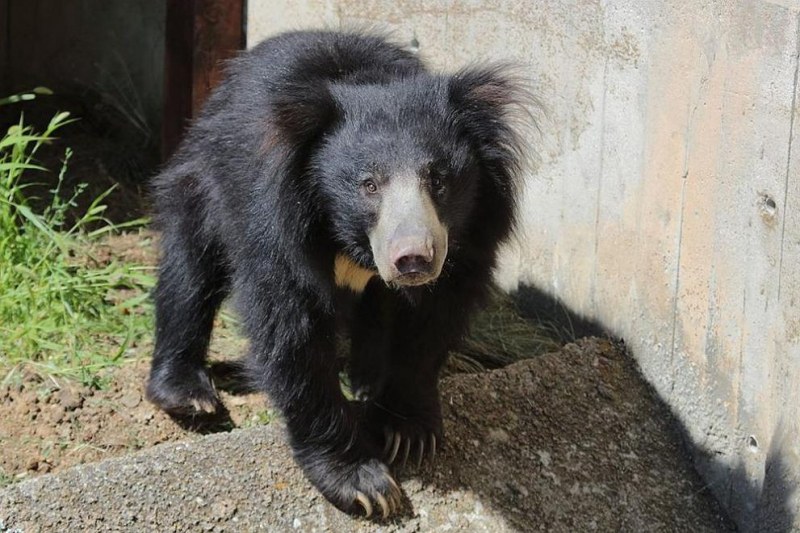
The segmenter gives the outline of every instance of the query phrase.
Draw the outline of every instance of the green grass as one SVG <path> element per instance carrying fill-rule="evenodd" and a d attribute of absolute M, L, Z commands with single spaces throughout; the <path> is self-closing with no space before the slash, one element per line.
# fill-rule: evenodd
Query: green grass
<path fill-rule="evenodd" d="M 241 427 L 245 428 L 266 425 L 270 424 L 275 418 L 275 414 L 270 410 L 262 410 L 252 414 L 249 418 L 244 421 Z"/>
<path fill-rule="evenodd" d="M 17 369 L 25 368 L 38 374 L 75 378 L 86 384 L 97 384 L 99 370 L 123 362 L 130 345 L 139 335 L 150 331 L 151 315 L 145 295 L 153 283 L 152 273 L 145 267 L 95 257 L 93 251 L 101 240 L 119 230 L 141 225 L 142 220 L 114 226 L 103 217 L 103 201 L 110 190 L 94 199 L 85 211 L 76 215 L 77 200 L 86 186 L 80 186 L 73 191 L 63 191 L 64 175 L 72 152 L 66 150 L 51 197 L 46 199 L 45 208 L 34 211 L 31 198 L 26 196 L 26 189 L 48 171 L 37 164 L 35 156 L 40 147 L 52 140 L 55 131 L 72 121 L 67 113 L 60 113 L 53 118 L 42 133 L 35 132 L 21 121 L 9 129 L 0 140 L 0 329 L 0 383 L 11 379 Z M 19 101 L 14 96 L 0 100 L 0 105 Z M 119 293 L 133 294 L 120 302 Z"/>
<path fill-rule="evenodd" d="M 14 481 L 13 477 L 5 473 L 5 472 L 1 467 L 0 469 L 0 489 L 1 489 L 6 486 L 12 484 Z M 2 522 L 0 522 L 0 527 L 2 524 Z M 1 528 L 0 531 L 2 531 Z"/>

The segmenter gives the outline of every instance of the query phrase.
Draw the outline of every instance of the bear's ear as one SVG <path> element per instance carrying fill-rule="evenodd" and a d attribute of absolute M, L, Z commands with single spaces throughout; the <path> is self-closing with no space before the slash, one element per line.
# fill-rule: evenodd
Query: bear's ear
<path fill-rule="evenodd" d="M 456 128 L 467 136 L 483 162 L 507 178 L 517 175 L 530 147 L 523 146 L 523 137 L 529 126 L 535 126 L 528 106 L 535 105 L 536 101 L 521 78 L 513 74 L 513 67 L 505 64 L 464 69 L 451 77 L 448 86 L 448 94 Z"/>
<path fill-rule="evenodd" d="M 276 94 L 272 102 L 272 115 L 274 123 L 274 130 L 270 133 L 276 137 L 268 141 L 287 144 L 293 147 L 303 146 L 316 140 L 329 130 L 338 117 L 338 108 L 327 84 L 322 80 L 317 80 L 313 83 L 296 83 L 282 87 Z"/>

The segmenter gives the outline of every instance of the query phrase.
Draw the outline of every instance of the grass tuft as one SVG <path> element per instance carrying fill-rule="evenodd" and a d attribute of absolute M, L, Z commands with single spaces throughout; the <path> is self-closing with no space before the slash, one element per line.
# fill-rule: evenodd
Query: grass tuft
<path fill-rule="evenodd" d="M 469 334 L 456 349 L 451 352 L 447 367 L 447 372 L 472 372 L 503 367 L 518 361 L 558 350 L 563 344 L 553 325 L 532 320 L 522 316 L 511 296 L 494 289 L 486 307 L 478 312 L 471 321 Z"/>
<path fill-rule="evenodd" d="M 104 237 L 123 229 L 143 225 L 143 219 L 115 225 L 103 217 L 106 206 L 102 202 L 112 189 L 94 199 L 83 213 L 76 215 L 77 201 L 86 186 L 82 184 L 65 196 L 61 190 L 71 151 L 65 152 L 57 183 L 43 209 L 34 210 L 25 192 L 36 173 L 47 172 L 34 158 L 42 145 L 51 141 L 56 130 L 73 121 L 67 113 L 58 113 L 49 123 L 44 132 L 36 133 L 21 120 L 10 128 L 0 140 L 0 329 L 0 382 L 7 381 L 22 367 L 44 376 L 49 375 L 71 377 L 89 385 L 98 385 L 98 372 L 102 369 L 122 362 L 130 345 L 137 340 L 138 332 L 149 331 L 150 314 L 142 309 L 147 305 L 146 292 L 154 283 L 149 268 L 96 256 L 93 252 Z M 18 101 L 11 96 L 2 100 L 0 104 Z M 119 294 L 130 295 L 122 300 Z"/>

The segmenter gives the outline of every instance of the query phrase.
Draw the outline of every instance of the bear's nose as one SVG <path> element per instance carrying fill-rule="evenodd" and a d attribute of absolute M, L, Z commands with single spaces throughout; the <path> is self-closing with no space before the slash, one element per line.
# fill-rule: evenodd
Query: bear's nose
<path fill-rule="evenodd" d="M 431 239 L 403 238 L 392 243 L 391 258 L 393 264 L 399 275 L 416 274 L 429 274 L 432 270 L 432 264 L 434 256 L 434 252 Z"/>
<path fill-rule="evenodd" d="M 406 255 L 399 258 L 395 263 L 395 267 L 400 274 L 400 275 L 417 274 L 427 274 L 431 272 L 431 261 L 424 256 L 420 255 Z"/>

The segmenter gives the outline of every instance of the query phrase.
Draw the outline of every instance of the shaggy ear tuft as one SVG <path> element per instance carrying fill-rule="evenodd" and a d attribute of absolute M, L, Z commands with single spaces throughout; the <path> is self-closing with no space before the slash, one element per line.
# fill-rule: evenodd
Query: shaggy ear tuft
<path fill-rule="evenodd" d="M 468 68 L 457 73 L 452 77 L 451 88 L 451 96 L 455 102 L 473 106 L 473 108 L 484 106 L 498 109 L 508 105 L 517 104 L 519 95 L 522 91 L 522 83 L 511 76 L 511 67 L 503 65 L 486 67 Z"/>
<path fill-rule="evenodd" d="M 526 145 L 524 137 L 536 124 L 530 109 L 538 107 L 538 103 L 521 77 L 514 73 L 515 67 L 504 64 L 463 69 L 451 77 L 449 85 L 449 96 L 454 115 L 456 127 L 468 136 L 484 162 L 501 174 L 498 178 L 511 180 L 521 172 L 523 164 L 532 154 L 532 147 Z"/>
<path fill-rule="evenodd" d="M 273 109 L 272 115 L 276 129 L 272 134 L 276 137 L 273 141 L 283 142 L 295 147 L 305 145 L 317 139 L 324 134 L 337 119 L 338 111 L 336 103 L 326 83 L 320 79 L 313 83 L 298 83 L 286 86 L 275 92 L 275 98 L 272 103 Z"/>

